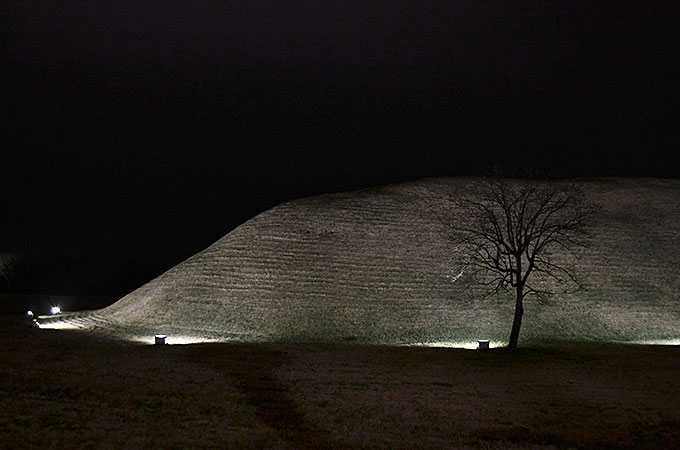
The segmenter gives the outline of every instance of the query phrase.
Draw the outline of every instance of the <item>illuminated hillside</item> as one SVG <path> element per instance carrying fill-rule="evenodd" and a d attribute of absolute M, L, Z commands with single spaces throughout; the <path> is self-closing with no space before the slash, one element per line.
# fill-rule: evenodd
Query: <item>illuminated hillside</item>
<path fill-rule="evenodd" d="M 43 327 L 80 327 L 127 339 L 150 341 L 157 332 L 167 334 L 170 342 L 192 342 L 204 340 L 316 340 L 403 344 L 435 342 L 461 344 L 485 337 L 500 345 L 507 340 L 512 319 L 512 302 L 502 298 L 482 298 L 454 277 L 460 269 L 461 255 L 456 254 L 443 232 L 441 220 L 455 186 L 471 182 L 469 178 L 424 180 L 355 192 L 319 196 L 287 202 L 258 215 L 201 252 L 105 309 L 40 320 Z M 575 294 L 556 296 L 543 304 L 527 298 L 520 343 L 539 340 L 570 340 L 648 342 L 680 342 L 680 181 L 648 179 L 603 179 L 578 182 L 598 207 L 589 248 L 580 255 L 578 272 L 585 276 L 586 290 Z"/>

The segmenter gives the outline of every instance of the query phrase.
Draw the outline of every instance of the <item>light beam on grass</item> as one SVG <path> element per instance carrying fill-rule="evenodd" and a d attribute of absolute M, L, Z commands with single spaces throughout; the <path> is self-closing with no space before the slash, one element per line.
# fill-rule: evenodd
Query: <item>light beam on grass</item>
<path fill-rule="evenodd" d="M 165 345 L 180 345 L 195 344 L 206 343 L 227 342 L 224 340 L 215 339 L 196 336 L 178 335 L 166 335 Z M 138 336 L 127 339 L 128 341 L 148 345 L 156 345 L 156 340 L 155 335 L 150 336 Z"/>
<path fill-rule="evenodd" d="M 630 344 L 645 345 L 652 345 L 675 346 L 680 346 L 680 339 L 664 339 L 660 340 L 646 340 L 636 341 L 630 342 Z"/>
<path fill-rule="evenodd" d="M 51 322 L 43 323 L 37 322 L 37 326 L 41 329 L 45 329 L 66 330 L 74 330 L 80 328 L 70 323 L 60 321 L 62 322 Z"/>
<path fill-rule="evenodd" d="M 477 341 L 440 341 L 436 342 L 428 342 L 420 344 L 413 344 L 413 346 L 438 347 L 439 348 L 459 348 L 471 350 L 477 350 L 479 345 Z M 490 341 L 489 344 L 489 348 L 494 348 L 501 347 L 501 344 Z"/>

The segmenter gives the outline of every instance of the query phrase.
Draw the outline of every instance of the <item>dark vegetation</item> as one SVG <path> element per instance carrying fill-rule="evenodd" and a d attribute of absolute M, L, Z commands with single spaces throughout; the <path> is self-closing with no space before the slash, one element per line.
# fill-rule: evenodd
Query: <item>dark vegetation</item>
<path fill-rule="evenodd" d="M 234 448 L 607 448 L 680 448 L 680 385 L 676 382 L 680 367 L 680 347 L 585 344 L 563 344 L 519 349 L 511 356 L 501 350 L 477 351 L 429 348 L 307 344 L 210 344 L 156 347 L 101 340 L 88 333 L 30 329 L 18 316 L 0 316 L 0 358 L 0 448 L 176 448 L 199 447 Z"/>

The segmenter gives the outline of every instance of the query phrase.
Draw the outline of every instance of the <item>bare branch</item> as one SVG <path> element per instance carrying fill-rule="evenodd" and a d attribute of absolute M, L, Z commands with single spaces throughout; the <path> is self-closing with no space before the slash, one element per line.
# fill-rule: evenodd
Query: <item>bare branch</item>
<path fill-rule="evenodd" d="M 521 302 L 526 295 L 534 295 L 542 299 L 554 293 L 571 292 L 581 289 L 582 285 L 569 266 L 568 259 L 576 256 L 575 249 L 584 246 L 585 227 L 593 211 L 585 202 L 583 192 L 571 184 L 528 181 L 486 180 L 473 184 L 464 192 L 456 192 L 452 202 L 456 219 L 450 228 L 450 238 L 456 242 L 458 250 L 465 253 L 467 267 L 474 268 L 473 272 L 483 278 L 480 284 L 489 288 L 486 293 L 497 293 L 511 289 L 515 291 L 519 313 L 521 318 Z M 516 340 L 515 326 L 513 322 L 513 334 Z"/>

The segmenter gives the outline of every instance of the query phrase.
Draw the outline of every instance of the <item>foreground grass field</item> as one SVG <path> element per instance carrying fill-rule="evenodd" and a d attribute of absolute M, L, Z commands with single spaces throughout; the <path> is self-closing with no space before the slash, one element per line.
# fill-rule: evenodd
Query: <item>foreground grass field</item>
<path fill-rule="evenodd" d="M 156 347 L 98 340 L 85 333 L 32 329 L 18 316 L 0 316 L 0 448 L 47 448 L 185 448 L 190 447 L 251 448 L 680 448 L 680 348 L 620 345 L 553 344 L 535 348 L 524 348 L 512 356 L 501 350 L 475 351 L 430 348 L 305 344 L 210 344 Z"/>

